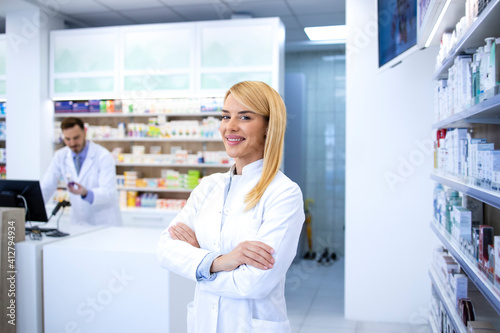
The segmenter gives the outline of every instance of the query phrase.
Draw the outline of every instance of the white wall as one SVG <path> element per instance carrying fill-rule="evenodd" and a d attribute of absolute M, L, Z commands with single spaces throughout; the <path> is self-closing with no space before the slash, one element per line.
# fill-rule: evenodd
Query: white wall
<path fill-rule="evenodd" d="M 431 285 L 427 272 L 431 259 L 432 250 L 438 243 L 429 227 L 432 211 L 432 198 L 433 184 L 430 177 L 433 161 L 432 149 L 433 93 L 432 76 L 437 48 L 426 49 L 412 54 L 396 67 L 382 72 L 378 71 L 376 0 L 355 0 L 346 2 L 346 20 L 349 30 L 346 59 L 347 84 L 346 129 L 346 244 L 345 279 L 345 315 L 348 320 L 426 323 L 426 310 L 429 305 Z"/>
<path fill-rule="evenodd" d="M 7 12 L 6 19 L 7 63 L 7 139 L 6 143 L 7 155 L 7 179 L 40 179 L 47 168 L 53 155 L 53 105 L 49 97 L 49 79 L 48 75 L 49 57 L 49 30 L 64 28 L 63 21 L 50 12 L 45 12 L 39 9 Z"/>

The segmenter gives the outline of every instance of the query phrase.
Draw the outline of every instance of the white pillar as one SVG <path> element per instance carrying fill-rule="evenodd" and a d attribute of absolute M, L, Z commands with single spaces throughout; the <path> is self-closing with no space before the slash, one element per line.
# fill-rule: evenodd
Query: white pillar
<path fill-rule="evenodd" d="M 64 28 L 63 20 L 56 17 L 54 13 L 38 9 L 8 12 L 6 13 L 6 41 L 7 47 L 6 60 L 7 92 L 6 141 L 7 163 L 7 179 L 40 179 L 47 168 L 53 155 L 53 104 L 49 97 L 49 31 Z"/>

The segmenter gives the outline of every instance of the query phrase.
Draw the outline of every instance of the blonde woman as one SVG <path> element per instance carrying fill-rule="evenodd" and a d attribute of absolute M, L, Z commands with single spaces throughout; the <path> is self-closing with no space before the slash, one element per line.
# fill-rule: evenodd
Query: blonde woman
<path fill-rule="evenodd" d="M 188 332 L 220 332 L 292 332 L 287 317 L 284 290 L 286 273 L 296 253 L 298 241 L 304 218 L 302 194 L 300 188 L 280 171 L 286 122 L 286 110 L 283 101 L 277 92 L 265 83 L 254 81 L 243 81 L 231 87 L 225 96 L 220 131 L 227 153 L 236 161 L 228 173 L 206 176 L 192 193 L 186 205 L 163 233 L 159 242 L 158 259 L 163 267 L 184 277 L 197 281 L 194 301 L 188 305 Z"/>

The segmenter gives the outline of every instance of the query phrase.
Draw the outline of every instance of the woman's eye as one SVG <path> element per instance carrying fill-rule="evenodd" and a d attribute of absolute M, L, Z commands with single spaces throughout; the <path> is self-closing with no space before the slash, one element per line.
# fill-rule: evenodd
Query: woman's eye
<path fill-rule="evenodd" d="M 229 116 L 223 116 L 225 115 L 221 116 L 222 121 L 223 120 L 226 120 L 230 118 Z"/>
<path fill-rule="evenodd" d="M 244 120 L 250 120 L 251 118 L 247 116 L 241 116 L 241 119 Z"/>

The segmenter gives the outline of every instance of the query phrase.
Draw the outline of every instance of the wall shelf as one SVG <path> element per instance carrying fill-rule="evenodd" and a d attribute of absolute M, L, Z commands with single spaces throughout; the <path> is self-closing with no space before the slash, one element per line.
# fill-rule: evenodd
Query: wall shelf
<path fill-rule="evenodd" d="M 453 326 L 456 332 L 461 333 L 467 333 L 467 330 L 461 319 L 458 314 L 453 302 L 447 294 L 445 290 L 446 290 L 442 283 L 438 277 L 437 273 L 431 268 L 429 271 L 429 275 L 437 293 L 447 312 Z"/>
<path fill-rule="evenodd" d="M 80 113 L 74 112 L 69 113 L 55 113 L 54 116 L 56 118 L 77 117 L 82 118 L 120 118 L 145 117 L 154 117 L 158 116 L 175 117 L 192 117 L 215 116 L 220 116 L 222 112 L 209 112 L 187 113 L 96 113 L 84 112 Z"/>
<path fill-rule="evenodd" d="M 496 95 L 488 99 L 469 108 L 455 114 L 443 120 L 433 124 L 432 129 L 436 129 L 452 127 L 469 127 L 471 123 L 489 123 L 500 124 L 500 94 L 496 94 Z"/>
<path fill-rule="evenodd" d="M 172 188 L 163 188 L 143 187 L 135 187 L 121 186 L 117 186 L 118 191 L 119 190 L 132 191 L 145 192 L 149 192 L 176 193 L 191 193 L 193 189 L 189 189 L 179 188 L 178 189 Z"/>
<path fill-rule="evenodd" d="M 132 138 L 129 137 L 125 138 L 108 138 L 102 139 L 88 138 L 91 140 L 97 142 L 221 142 L 222 144 L 222 139 L 218 138 L 161 138 L 156 138 L 142 137 Z"/>
<path fill-rule="evenodd" d="M 448 56 L 434 74 L 433 79 L 435 80 L 447 78 L 448 74 L 448 70 L 453 64 L 455 57 L 460 54 L 471 48 L 476 48 L 485 44 L 484 39 L 488 37 L 496 37 L 500 36 L 500 26 L 498 23 L 498 19 L 500 16 L 500 0 L 492 0 L 478 17 L 461 39 L 457 43 Z"/>
<path fill-rule="evenodd" d="M 142 213 L 148 213 L 157 214 L 159 211 L 171 214 L 178 214 L 181 210 L 163 209 L 156 208 L 150 207 L 130 207 L 126 206 L 128 207 L 121 207 L 120 210 L 121 212 Z"/>
<path fill-rule="evenodd" d="M 441 226 L 434 222 L 431 222 L 431 228 L 459 264 L 469 278 L 476 286 L 500 316 L 500 291 L 496 289 L 483 272 L 478 268 L 478 263 L 463 252 L 459 243 Z"/>
<path fill-rule="evenodd" d="M 435 174 L 431 174 L 431 179 L 435 180 L 435 181 L 452 188 L 456 190 L 483 202 L 496 208 L 500 210 L 500 192 L 495 192 L 479 187 L 473 185 L 469 185 L 464 183 L 457 179 L 453 178 L 450 176 L 446 176 Z"/>
<path fill-rule="evenodd" d="M 162 164 L 158 163 L 116 163 L 117 168 L 118 167 L 164 167 L 187 168 L 228 168 L 233 164 L 207 164 L 187 164 L 165 163 Z"/>

